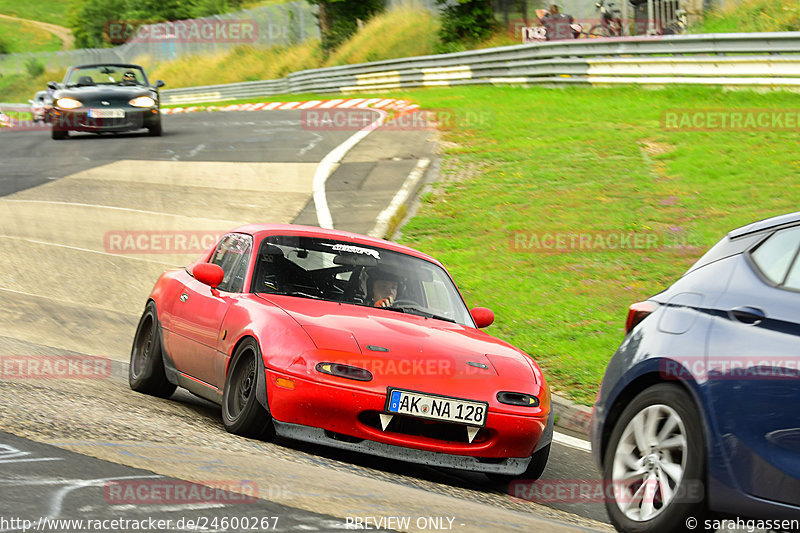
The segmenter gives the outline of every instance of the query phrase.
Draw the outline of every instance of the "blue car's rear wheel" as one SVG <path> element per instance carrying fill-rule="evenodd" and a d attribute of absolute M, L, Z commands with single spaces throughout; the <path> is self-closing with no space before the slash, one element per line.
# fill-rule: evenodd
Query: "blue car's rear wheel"
<path fill-rule="evenodd" d="M 258 373 L 263 371 L 263 367 L 259 363 L 258 358 L 262 357 L 257 343 L 252 339 L 247 339 L 237 347 L 230 364 L 225 383 L 222 400 L 222 417 L 224 426 L 229 432 L 247 437 L 268 438 L 274 435 L 274 428 L 270 414 L 258 401 L 256 393 L 259 377 Z"/>
<path fill-rule="evenodd" d="M 672 384 L 658 384 L 640 393 L 624 410 L 614 425 L 605 455 L 604 470 L 606 505 L 612 524 L 620 531 L 632 533 L 688 531 L 687 521 L 701 520 L 705 512 L 705 491 L 706 451 L 702 425 L 692 398 L 682 387 Z"/>

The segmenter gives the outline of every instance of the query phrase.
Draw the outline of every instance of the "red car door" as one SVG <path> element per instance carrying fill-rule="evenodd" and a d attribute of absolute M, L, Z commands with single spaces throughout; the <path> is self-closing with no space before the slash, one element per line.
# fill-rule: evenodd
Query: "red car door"
<path fill-rule="evenodd" d="M 252 237 L 244 234 L 228 234 L 222 238 L 209 261 L 222 267 L 225 274 L 222 282 L 216 290 L 192 278 L 185 283 L 177 295 L 178 301 L 174 303 L 170 324 L 171 332 L 168 349 L 178 370 L 189 377 L 219 389 L 223 384 L 215 382 L 215 356 L 220 338 L 220 331 L 222 323 L 231 303 L 242 291 L 252 249 Z"/>

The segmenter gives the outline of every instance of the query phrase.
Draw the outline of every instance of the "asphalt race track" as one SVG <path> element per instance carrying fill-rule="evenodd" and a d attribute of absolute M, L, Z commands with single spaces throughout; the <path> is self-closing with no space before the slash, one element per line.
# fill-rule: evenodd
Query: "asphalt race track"
<path fill-rule="evenodd" d="M 27 379 L 4 372 L 0 379 L 0 462 L 0 517 L 41 518 L 218 519 L 213 531 L 243 530 L 244 518 L 277 517 L 277 531 L 352 529 L 360 518 L 374 527 L 420 531 L 449 530 L 467 531 L 610 530 L 602 503 L 562 495 L 537 503 L 523 499 L 529 492 L 490 483 L 484 475 L 425 467 L 292 442 L 265 443 L 226 434 L 216 407 L 179 390 L 169 401 L 136 394 L 127 387 L 126 366 L 136 324 L 152 285 L 163 270 L 187 264 L 202 252 L 189 246 L 248 222 L 319 223 L 311 191 L 318 162 L 355 132 L 303 130 L 298 111 L 196 113 L 164 116 L 165 136 L 72 134 L 66 141 L 52 141 L 48 131 L 0 132 L 0 252 L 5 259 L 0 267 L 0 361 L 63 355 L 86 361 L 98 356 L 100 372 L 77 379 Z M 365 233 L 372 231 L 377 219 L 421 160 L 436 160 L 431 131 L 377 131 L 370 133 L 335 166 L 326 184 L 327 202 L 335 228 Z M 128 503 L 108 497 L 107 479 L 123 477 L 186 486 L 186 482 L 225 487 L 228 495 L 257 488 L 258 498 L 248 504 L 184 500 Z M 550 485 L 570 488 L 599 479 L 585 445 L 566 445 L 556 441 L 544 477 Z M 22 531 L 20 525 L 0 525 L 0 531 Z M 220 519 L 240 517 L 239 529 Z"/>

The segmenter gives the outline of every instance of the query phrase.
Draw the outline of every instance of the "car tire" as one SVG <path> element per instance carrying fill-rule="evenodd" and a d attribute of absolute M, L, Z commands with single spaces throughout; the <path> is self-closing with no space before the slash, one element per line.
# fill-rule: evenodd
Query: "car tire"
<path fill-rule="evenodd" d="M 156 307 L 151 300 L 147 305 L 138 325 L 133 343 L 129 368 L 129 386 L 135 391 L 163 398 L 170 397 L 177 387 L 168 381 L 165 373 L 162 352 L 162 345 Z"/>
<path fill-rule="evenodd" d="M 612 523 L 619 531 L 631 533 L 661 533 L 690 530 L 687 524 L 692 519 L 702 522 L 706 512 L 705 499 L 705 477 L 707 459 L 703 426 L 691 395 L 680 386 L 672 384 L 658 384 L 643 391 L 630 402 L 614 425 L 605 454 L 603 471 L 606 493 L 606 507 Z M 623 485 L 620 480 L 628 480 L 629 485 Z"/>
<path fill-rule="evenodd" d="M 51 136 L 53 140 L 62 140 L 67 138 L 68 136 L 68 132 L 69 131 L 60 129 L 54 128 L 51 131 Z"/>
<path fill-rule="evenodd" d="M 148 132 L 149 136 L 155 136 L 157 137 L 162 135 L 162 125 L 160 121 L 156 124 L 148 128 Z"/>
<path fill-rule="evenodd" d="M 526 480 L 535 481 L 541 477 L 547 464 L 552 444 L 548 444 L 537 451 L 531 456 L 531 460 L 528 466 L 524 472 L 518 475 L 511 475 L 491 473 L 486 474 L 489 479 L 497 483 L 507 484 L 517 480 Z"/>
<path fill-rule="evenodd" d="M 225 382 L 222 398 L 222 418 L 224 426 L 228 432 L 247 437 L 268 439 L 274 436 L 274 427 L 270 413 L 260 404 L 256 396 L 258 377 L 257 373 L 263 371 L 263 367 L 256 358 L 261 358 L 261 353 L 257 343 L 252 339 L 248 339 L 238 346 L 231 360 Z"/>

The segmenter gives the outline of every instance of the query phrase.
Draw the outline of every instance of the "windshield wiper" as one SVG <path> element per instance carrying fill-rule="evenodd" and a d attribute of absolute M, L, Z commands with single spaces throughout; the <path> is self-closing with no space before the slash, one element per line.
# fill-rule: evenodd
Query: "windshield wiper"
<path fill-rule="evenodd" d="M 285 295 L 302 297 L 312 299 L 318 300 L 322 300 L 323 298 L 319 296 L 309 294 L 304 292 L 298 291 L 278 291 L 274 292 L 268 292 L 264 294 L 273 295 Z"/>
<path fill-rule="evenodd" d="M 418 307 L 409 305 L 403 305 L 401 306 L 396 306 L 386 307 L 385 309 L 406 313 L 414 314 L 420 316 L 428 318 L 432 318 L 449 322 L 456 323 L 456 320 L 446 317 L 438 315 L 422 309 Z"/>

